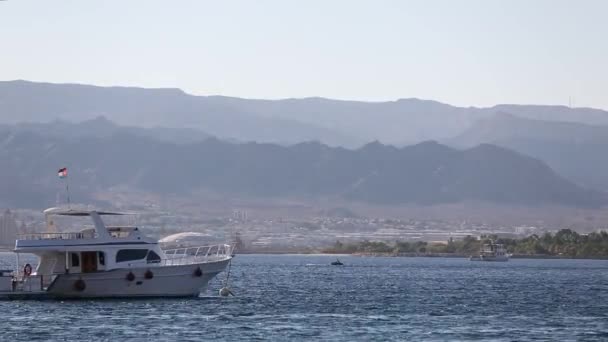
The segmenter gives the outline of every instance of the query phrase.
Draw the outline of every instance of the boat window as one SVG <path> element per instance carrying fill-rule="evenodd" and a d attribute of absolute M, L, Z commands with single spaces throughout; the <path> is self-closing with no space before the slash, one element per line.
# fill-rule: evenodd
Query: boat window
<path fill-rule="evenodd" d="M 147 262 L 150 263 L 159 263 L 161 260 L 160 256 L 158 254 L 151 250 L 148 254 L 147 257 Z"/>
<path fill-rule="evenodd" d="M 78 253 L 71 253 L 71 263 L 72 267 L 79 267 L 79 257 Z"/>
<path fill-rule="evenodd" d="M 105 265 L 105 253 L 103 252 L 98 252 L 98 260 L 100 265 Z"/>
<path fill-rule="evenodd" d="M 119 250 L 116 256 L 116 262 L 122 262 L 127 261 L 140 260 L 145 258 L 149 250 L 145 249 L 125 249 L 123 250 Z"/>

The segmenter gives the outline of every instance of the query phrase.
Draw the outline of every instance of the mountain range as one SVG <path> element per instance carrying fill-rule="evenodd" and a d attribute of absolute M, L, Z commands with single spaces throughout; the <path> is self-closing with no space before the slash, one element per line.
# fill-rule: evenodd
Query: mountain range
<path fill-rule="evenodd" d="M 0 206 L 41 207 L 54 205 L 56 194 L 61 192 L 63 183 L 56 179 L 55 170 L 62 166 L 68 166 L 74 196 L 88 201 L 94 192 L 123 187 L 159 194 L 189 194 L 201 190 L 238 196 L 321 198 L 336 198 L 379 204 L 417 203 L 422 204 L 449 203 L 465 201 L 485 201 L 504 204 L 527 205 L 556 204 L 574 206 L 600 206 L 606 204 L 608 199 L 605 193 L 585 189 L 559 176 L 541 161 L 503 148 L 485 144 L 460 151 L 431 141 L 400 148 L 375 142 L 353 150 L 311 142 L 286 146 L 256 143 L 233 143 L 211 138 L 197 142 L 173 143 L 123 129 L 106 136 L 65 136 L 12 127 L 0 131 L 0 158 L 4 166 L 0 169 Z"/>
<path fill-rule="evenodd" d="M 606 152 L 608 145 L 608 126 L 591 125 L 579 123 L 526 119 L 505 113 L 499 113 L 484 119 L 480 120 L 458 136 L 444 142 L 449 145 L 461 148 L 469 148 L 485 143 L 498 145 L 542 160 L 559 174 L 583 186 L 608 191 L 608 156 Z"/>
<path fill-rule="evenodd" d="M 120 126 L 102 116 L 96 118 L 76 123 L 60 120 L 55 120 L 48 123 L 30 122 L 23 122 L 16 124 L 0 124 L 0 131 L 19 133 L 31 133 L 45 137 L 50 137 L 77 140 L 84 137 L 107 138 L 111 137 L 117 134 L 131 134 L 135 136 L 149 137 L 156 140 L 180 144 L 204 141 L 212 136 L 198 129 L 180 128 L 152 127 L 148 128 L 129 126 Z"/>
<path fill-rule="evenodd" d="M 498 112 L 507 112 L 523 118 L 567 122 L 576 122 L 594 125 L 608 125 L 608 112 L 596 109 L 559 106 L 503 105 L 488 108 L 456 107 L 434 101 L 414 99 L 402 99 L 395 101 L 377 102 L 344 101 L 319 98 L 272 100 L 255 100 L 221 96 L 192 96 L 178 89 L 152 89 L 125 87 L 102 87 L 86 85 L 40 83 L 24 81 L 0 81 L 0 123 L 10 124 L 21 122 L 48 122 L 58 119 L 74 122 L 89 120 L 102 116 L 121 125 L 144 127 L 186 128 L 199 130 L 222 139 L 292 144 L 307 141 L 318 141 L 331 146 L 358 147 L 375 140 L 399 146 L 430 140 L 445 140 L 457 136 L 481 119 L 488 118 Z"/>
<path fill-rule="evenodd" d="M 256 100 L 219 96 L 192 96 L 178 89 L 154 89 L 42 83 L 23 81 L 0 81 L 0 157 L 3 163 L 2 204 L 37 205 L 54 200 L 47 193 L 56 193 L 56 183 L 47 173 L 61 164 L 77 170 L 78 188 L 84 194 L 121 185 L 158 193 L 187 193 L 198 189 L 257 196 L 282 196 L 337 197 L 376 203 L 438 203 L 473 200 L 520 204 L 560 204 L 580 206 L 595 206 L 604 204 L 603 191 L 608 191 L 608 159 L 603 152 L 608 146 L 608 112 L 596 109 L 530 105 L 500 105 L 488 108 L 456 107 L 434 101 L 411 99 L 383 102 L 342 101 L 319 98 L 272 100 Z"/>

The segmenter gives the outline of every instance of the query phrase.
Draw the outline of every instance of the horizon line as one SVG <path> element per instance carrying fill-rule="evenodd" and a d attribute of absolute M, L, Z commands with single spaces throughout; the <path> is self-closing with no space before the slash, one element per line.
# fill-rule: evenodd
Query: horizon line
<path fill-rule="evenodd" d="M 179 91 L 184 95 L 198 97 L 205 97 L 209 98 L 216 97 L 221 97 L 235 99 L 257 101 L 288 101 L 311 100 L 320 100 L 342 102 L 352 102 L 368 104 L 376 104 L 397 103 L 401 101 L 408 101 L 431 102 L 437 104 L 449 106 L 456 108 L 469 109 L 490 109 L 502 106 L 528 106 L 551 107 L 560 107 L 573 110 L 578 109 L 596 110 L 608 112 L 608 109 L 596 107 L 573 107 L 566 104 L 550 104 L 528 103 L 497 103 L 491 106 L 474 106 L 476 105 L 461 106 L 452 104 L 438 100 L 414 97 L 403 97 L 391 100 L 371 100 L 351 99 L 317 96 L 290 97 L 278 98 L 260 98 L 215 94 L 199 94 L 195 92 L 190 92 L 178 87 L 153 87 L 137 85 L 103 85 L 91 83 L 69 82 L 60 82 L 18 79 L 10 79 L 8 80 L 0 80 L 0 82 L 10 83 L 11 82 L 22 82 L 36 84 L 40 84 L 72 86 L 84 86 L 100 88 L 120 88 L 131 89 L 154 90 Z"/>

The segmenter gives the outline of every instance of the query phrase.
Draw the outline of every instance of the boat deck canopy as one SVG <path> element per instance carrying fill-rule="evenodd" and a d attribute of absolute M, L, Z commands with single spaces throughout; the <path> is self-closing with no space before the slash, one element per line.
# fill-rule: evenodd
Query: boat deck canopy
<path fill-rule="evenodd" d="M 43 211 L 44 215 L 51 215 L 74 216 L 91 216 L 92 213 L 96 213 L 99 215 L 134 215 L 134 213 L 111 212 L 109 211 L 87 210 L 66 209 L 64 208 L 50 208 Z"/>

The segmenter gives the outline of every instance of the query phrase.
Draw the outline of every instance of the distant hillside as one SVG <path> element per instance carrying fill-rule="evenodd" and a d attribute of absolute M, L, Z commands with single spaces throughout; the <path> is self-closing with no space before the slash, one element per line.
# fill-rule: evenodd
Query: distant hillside
<path fill-rule="evenodd" d="M 181 144 L 204 141 L 212 136 L 200 130 L 187 128 L 177 128 L 155 127 L 147 128 L 120 126 L 116 124 L 102 116 L 96 118 L 77 123 L 73 123 L 65 121 L 57 120 L 47 123 L 32 123 L 24 122 L 13 125 L 0 125 L 0 131 L 19 133 L 29 132 L 46 137 L 51 137 L 74 140 L 85 137 L 104 138 L 109 138 L 117 134 L 131 134 L 135 136 L 147 137 L 166 142 Z"/>
<path fill-rule="evenodd" d="M 595 126 L 573 123 L 522 119 L 512 115 L 502 113 L 480 121 L 456 138 L 446 141 L 450 145 L 466 148 L 485 143 L 489 143 L 505 147 L 542 160 L 561 175 L 586 187 L 608 190 L 608 155 L 605 151 L 608 147 L 608 126 Z"/>
<path fill-rule="evenodd" d="M 433 101 L 414 99 L 380 102 L 343 101 L 320 98 L 273 100 L 256 100 L 219 96 L 192 96 L 178 89 L 151 89 L 120 87 L 100 87 L 84 85 L 38 83 L 23 81 L 0 82 L 0 123 L 33 122 L 48 122 L 58 119 L 74 122 L 89 120 L 102 116 L 119 124 L 132 126 L 186 128 L 201 130 L 218 138 L 242 141 L 272 142 L 290 144 L 306 141 L 319 141 L 332 146 L 357 147 L 374 140 L 397 145 L 411 144 L 427 140 L 444 140 L 458 135 L 480 119 L 489 117 L 498 111 L 507 111 L 526 118 L 608 125 L 608 111 L 584 108 L 571 109 L 563 106 L 535 106 L 501 105 L 490 108 L 461 108 Z"/>
<path fill-rule="evenodd" d="M 0 82 L 0 123 L 10 124 L 22 122 L 50 122 L 58 119 L 71 122 L 77 122 L 89 120 L 102 116 L 118 124 L 139 127 L 164 127 L 197 129 L 218 137 L 243 141 L 274 142 L 286 144 L 315 140 L 334 145 L 356 146 L 364 142 L 344 133 L 316 125 L 279 118 L 264 118 L 233 107 L 212 97 L 191 96 L 178 89 L 151 89 L 120 87 L 100 87 L 85 85 L 38 83 L 23 81 Z"/>
<path fill-rule="evenodd" d="M 74 196 L 83 199 L 93 192 L 117 186 L 124 186 L 162 194 L 187 194 L 202 188 L 235 196 L 244 195 L 260 197 L 276 196 L 340 198 L 375 203 L 412 203 L 431 204 L 471 200 L 524 205 L 560 204 L 574 206 L 598 206 L 607 202 L 605 193 L 586 190 L 563 179 L 540 161 L 491 145 L 482 145 L 461 152 L 430 141 L 401 149 L 372 142 L 357 150 L 333 148 L 317 143 L 303 143 L 288 147 L 257 143 L 235 144 L 213 139 L 191 144 L 174 144 L 122 131 L 109 137 L 85 137 L 69 139 L 53 136 L 43 136 L 33 132 L 0 131 L 0 158 L 3 166 L 0 170 L 0 206 L 21 206 L 42 207 L 54 204 L 56 195 L 63 192 L 63 183 L 56 179 L 56 170 L 63 165 L 68 167 Z"/>
<path fill-rule="evenodd" d="M 604 110 L 589 108 L 571 108 L 566 106 L 544 105 L 526 105 L 504 104 L 489 108 L 495 113 L 510 113 L 519 117 L 547 121 L 557 121 L 575 123 L 581 123 L 591 125 L 608 125 L 608 112 Z"/>

